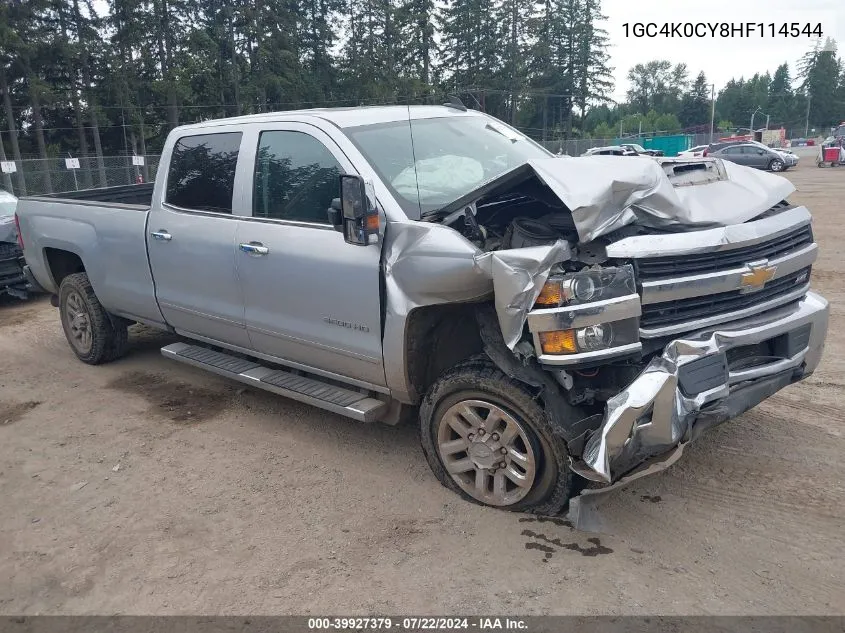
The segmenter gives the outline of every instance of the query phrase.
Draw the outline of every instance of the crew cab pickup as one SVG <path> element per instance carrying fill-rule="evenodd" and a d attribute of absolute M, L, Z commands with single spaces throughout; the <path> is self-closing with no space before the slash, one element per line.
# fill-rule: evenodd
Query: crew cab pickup
<path fill-rule="evenodd" d="M 450 104 L 445 106 L 351 108 L 271 113 L 181 126 L 169 133 L 155 184 L 23 198 L 16 214 L 29 276 L 54 297 L 70 347 L 83 363 L 97 364 L 117 359 L 130 349 L 127 327 L 136 322 L 177 333 L 183 339 L 161 349 L 165 357 L 365 422 L 417 419 L 423 452 L 440 482 L 469 500 L 511 510 L 558 513 L 584 485 L 609 487 L 666 467 L 704 430 L 737 416 L 779 390 L 811 374 L 820 362 L 827 327 L 828 303 L 809 289 L 811 267 L 817 255 L 808 209 L 786 201 L 793 188 L 784 178 L 714 159 L 557 157 L 493 117 Z"/>

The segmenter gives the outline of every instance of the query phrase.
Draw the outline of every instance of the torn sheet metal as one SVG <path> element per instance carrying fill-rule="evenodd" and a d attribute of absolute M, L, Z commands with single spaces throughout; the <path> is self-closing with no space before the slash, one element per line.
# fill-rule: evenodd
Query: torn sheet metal
<path fill-rule="evenodd" d="M 660 161 L 641 157 L 626 159 L 610 156 L 532 160 L 529 164 L 541 179 L 570 210 L 581 241 L 586 242 L 630 224 L 666 229 L 697 228 L 743 223 L 759 215 L 787 197 L 795 187 L 784 178 L 717 159 L 704 159 L 720 163 L 726 179 L 683 187 L 674 187 Z"/>
<path fill-rule="evenodd" d="M 391 224 L 391 235 L 384 259 L 385 276 L 389 289 L 388 298 L 404 313 L 423 305 L 479 300 L 493 293 L 497 315 L 506 344 L 512 350 L 519 341 L 527 314 L 540 292 L 554 263 L 564 261 L 571 257 L 570 248 L 564 240 L 551 245 L 489 252 L 483 252 L 454 230 L 435 224 L 425 223 Z"/>
<path fill-rule="evenodd" d="M 676 451 L 706 428 L 735 417 L 795 380 L 810 374 L 819 363 L 827 330 L 829 306 L 823 298 L 811 292 L 797 304 L 767 315 L 752 317 L 741 322 L 671 341 L 660 356 L 655 357 L 629 386 L 606 403 L 604 419 L 597 431 L 586 442 L 581 462 L 573 462 L 573 470 L 593 481 L 612 483 L 625 479 L 629 480 L 645 474 L 642 470 L 646 465 L 649 472 L 667 467 L 675 458 Z M 775 359 L 750 371 L 738 370 L 731 373 L 726 365 L 724 377 L 688 396 L 679 385 L 682 368 L 691 363 L 725 354 L 730 348 L 754 345 L 802 327 L 810 327 L 810 337 L 806 348 L 791 358 Z"/>
<path fill-rule="evenodd" d="M 592 156 L 588 157 L 561 157 L 531 160 L 485 183 L 439 211 L 444 217 L 482 198 L 500 194 L 536 177 L 570 210 L 580 241 L 586 243 L 629 224 L 679 231 L 740 224 L 754 218 L 788 197 L 795 187 L 783 177 L 717 159 L 656 159 L 641 157 Z M 692 177 L 690 167 L 704 167 L 698 171 L 705 177 Z"/>
<path fill-rule="evenodd" d="M 494 294 L 497 318 L 507 345 L 512 351 L 519 340 L 528 312 L 539 294 L 553 264 L 570 258 L 571 252 L 566 242 L 560 241 L 552 245 L 491 252 L 483 252 L 453 229 L 434 223 L 409 222 L 390 224 L 385 236 L 383 263 L 386 292 L 385 337 L 385 369 L 391 388 L 402 394 L 409 394 L 408 386 L 395 383 L 405 372 L 402 363 L 391 364 L 394 359 L 404 360 L 404 348 L 393 350 L 389 346 L 403 342 L 405 318 L 414 308 L 431 305 L 478 301 L 489 298 Z"/>
<path fill-rule="evenodd" d="M 492 279 L 495 299 L 495 306 L 499 322 L 506 345 L 513 350 L 521 337 L 527 314 L 531 310 L 547 279 L 552 265 L 570 259 L 572 255 L 569 245 L 564 241 L 560 240 L 552 245 L 481 253 L 475 257 L 475 265 Z"/>

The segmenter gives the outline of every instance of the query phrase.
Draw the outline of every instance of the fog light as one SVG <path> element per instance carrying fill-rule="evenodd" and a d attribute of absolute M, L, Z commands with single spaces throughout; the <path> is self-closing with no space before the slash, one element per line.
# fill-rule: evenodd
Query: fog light
<path fill-rule="evenodd" d="M 575 335 L 575 330 L 559 330 L 555 331 L 539 332 L 539 338 L 543 354 L 567 354 L 576 353 L 578 350 L 576 346 Z"/>
<path fill-rule="evenodd" d="M 579 329 L 575 331 L 575 337 L 578 349 L 583 352 L 605 349 L 611 345 L 613 336 L 612 328 L 610 324 L 598 324 Z"/>

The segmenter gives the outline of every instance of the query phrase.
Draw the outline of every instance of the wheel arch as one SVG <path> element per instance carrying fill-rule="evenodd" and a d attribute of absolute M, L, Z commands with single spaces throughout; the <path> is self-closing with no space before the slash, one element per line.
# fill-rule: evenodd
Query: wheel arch
<path fill-rule="evenodd" d="M 58 290 L 63 280 L 69 275 L 77 273 L 86 272 L 83 260 L 78 253 L 65 249 L 53 247 L 45 247 L 43 250 L 47 268 L 56 289 Z"/>
<path fill-rule="evenodd" d="M 408 380 L 414 391 L 415 401 L 419 400 L 442 373 L 460 362 L 478 354 L 484 349 L 475 318 L 476 304 L 441 304 L 419 307 L 410 312 L 406 321 L 404 344 L 405 364 Z"/>

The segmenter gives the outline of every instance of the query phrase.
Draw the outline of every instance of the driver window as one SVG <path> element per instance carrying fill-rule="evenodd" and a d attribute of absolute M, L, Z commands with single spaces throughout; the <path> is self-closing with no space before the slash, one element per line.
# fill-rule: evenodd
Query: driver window
<path fill-rule="evenodd" d="M 260 133 L 253 191 L 253 217 L 270 218 L 328 224 L 327 211 L 333 199 L 339 196 L 339 176 L 343 171 L 337 160 L 323 143 L 306 133 L 290 131 L 268 131 Z"/>

